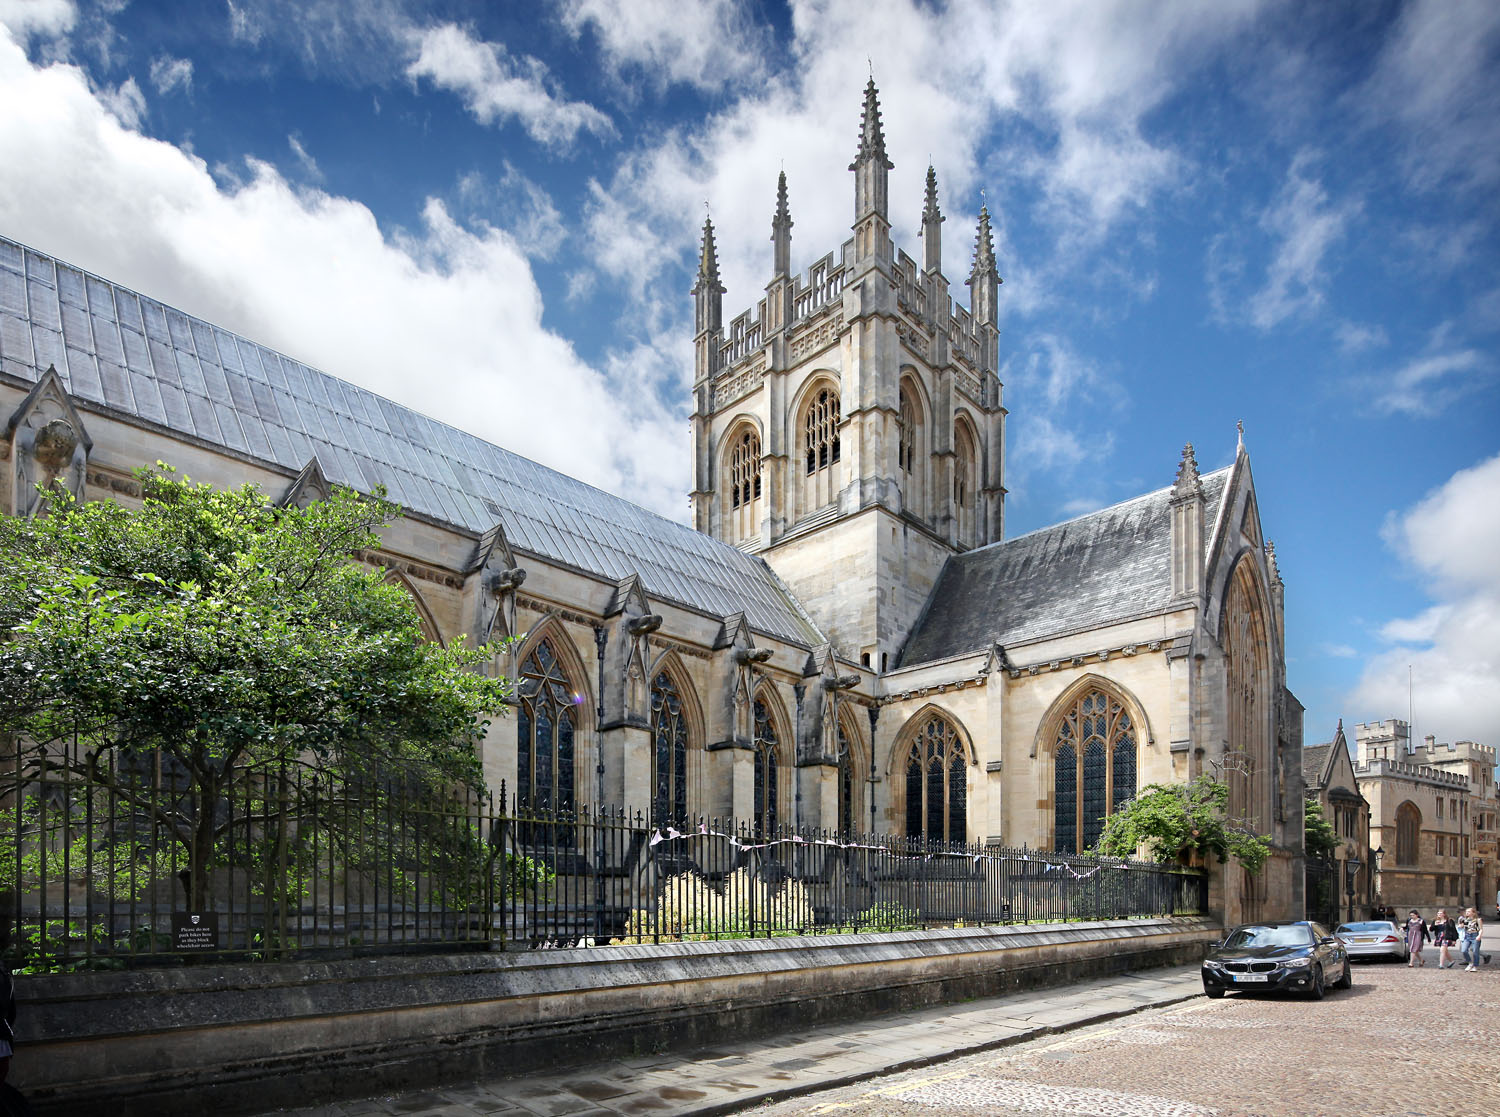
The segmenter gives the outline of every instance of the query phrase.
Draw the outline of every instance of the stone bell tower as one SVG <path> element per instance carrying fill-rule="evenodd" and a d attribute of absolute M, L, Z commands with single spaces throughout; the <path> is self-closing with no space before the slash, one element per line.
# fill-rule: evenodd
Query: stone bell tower
<path fill-rule="evenodd" d="M 855 158 L 852 237 L 800 273 L 792 273 L 791 204 L 785 173 L 778 176 L 771 228 L 771 278 L 759 303 L 724 324 L 713 225 L 705 221 L 695 294 L 694 523 L 699 530 L 766 557 L 843 655 L 881 671 L 900 649 L 948 554 L 1000 540 L 1003 528 L 1004 416 L 998 375 L 998 274 L 987 208 L 978 216 L 968 310 L 952 301 L 943 268 L 937 174 L 929 166 L 919 231 L 924 243 L 920 265 L 893 244 L 889 205 L 889 159 L 876 86 L 871 79 L 865 91 Z"/>

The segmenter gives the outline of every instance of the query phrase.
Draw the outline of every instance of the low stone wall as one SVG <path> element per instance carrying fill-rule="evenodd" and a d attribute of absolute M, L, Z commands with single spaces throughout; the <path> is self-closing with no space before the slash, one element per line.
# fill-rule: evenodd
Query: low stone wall
<path fill-rule="evenodd" d="M 42 1114 L 233 1114 L 482 1078 L 617 1055 L 713 1043 L 729 1034 L 761 1033 L 1197 960 L 1222 930 L 1211 920 L 1178 918 L 557 950 L 521 954 L 483 953 L 18 977 L 20 1038 L 11 1078 Z"/>

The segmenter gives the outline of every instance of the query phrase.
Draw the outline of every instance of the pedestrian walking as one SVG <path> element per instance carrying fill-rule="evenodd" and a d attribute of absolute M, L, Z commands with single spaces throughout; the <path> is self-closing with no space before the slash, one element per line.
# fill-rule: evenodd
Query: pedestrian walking
<path fill-rule="evenodd" d="M 1422 953 L 1424 945 L 1430 938 L 1427 925 L 1417 910 L 1413 909 L 1410 913 L 1406 925 L 1406 938 L 1409 957 L 1408 967 L 1421 966 L 1425 967 L 1425 960 Z"/>
<path fill-rule="evenodd" d="M 1439 909 L 1430 927 L 1431 936 L 1434 943 L 1439 949 L 1438 968 L 1450 968 L 1456 964 L 1451 955 L 1451 947 L 1457 943 L 1459 938 L 1457 925 L 1447 914 L 1445 909 Z"/>
<path fill-rule="evenodd" d="M 1466 963 L 1466 972 L 1476 972 L 1481 954 L 1480 946 L 1483 926 L 1483 922 L 1474 907 L 1469 907 L 1457 921 L 1461 939 L 1460 954 Z"/>

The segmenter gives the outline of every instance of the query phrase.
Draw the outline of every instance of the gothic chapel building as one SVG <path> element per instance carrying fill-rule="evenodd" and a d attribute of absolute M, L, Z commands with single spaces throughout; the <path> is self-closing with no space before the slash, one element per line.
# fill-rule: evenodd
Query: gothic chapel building
<path fill-rule="evenodd" d="M 792 272 L 790 203 L 783 174 L 772 221 L 772 274 L 763 299 L 725 324 L 712 225 L 705 224 L 695 287 L 692 527 L 673 522 L 139 294 L 0 236 L 0 511 L 34 514 L 37 484 L 61 484 L 83 499 L 138 499 L 132 469 L 159 459 L 219 486 L 255 481 L 276 501 L 307 501 L 337 485 L 386 490 L 406 511 L 368 556 L 411 594 L 430 640 L 515 638 L 494 667 L 518 680 L 515 716 L 496 720 L 482 745 L 485 776 L 535 807 L 572 809 L 604 799 L 669 819 L 700 812 L 777 823 L 1080 852 L 1095 842 L 1104 818 L 1145 786 L 1214 773 L 1230 783 L 1232 812 L 1274 842 L 1262 875 L 1216 874 L 1211 903 L 1228 920 L 1302 914 L 1301 707 L 1285 685 L 1282 581 L 1262 529 L 1248 455 L 1241 443 L 1231 467 L 1201 475 L 1188 445 L 1164 489 L 1010 540 L 1003 537 L 1005 420 L 999 369 L 998 276 L 987 211 L 981 209 L 962 307 L 945 276 L 936 172 L 928 170 L 920 265 L 891 243 L 887 158 L 875 84 L 869 83 L 855 158 L 853 237 L 802 272 Z"/>

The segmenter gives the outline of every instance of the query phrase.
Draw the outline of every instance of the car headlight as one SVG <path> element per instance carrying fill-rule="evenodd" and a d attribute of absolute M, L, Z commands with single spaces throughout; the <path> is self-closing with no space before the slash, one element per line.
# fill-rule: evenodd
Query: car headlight
<path fill-rule="evenodd" d="M 1283 960 L 1283 964 L 1286 968 L 1293 969 L 1308 968 L 1311 964 L 1311 959 L 1307 957 L 1300 957 Z"/>
<path fill-rule="evenodd" d="M 1222 966 L 1220 961 L 1210 959 L 1203 962 L 1203 968 L 1215 971 L 1221 970 Z"/>

